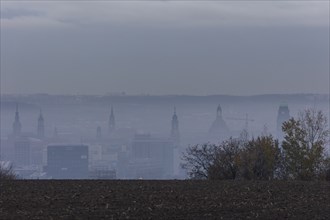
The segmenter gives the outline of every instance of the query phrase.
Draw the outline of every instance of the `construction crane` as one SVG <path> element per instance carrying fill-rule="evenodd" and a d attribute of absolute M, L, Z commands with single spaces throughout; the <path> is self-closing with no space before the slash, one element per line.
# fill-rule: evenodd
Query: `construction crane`
<path fill-rule="evenodd" d="M 236 120 L 245 121 L 245 128 L 247 132 L 248 129 L 248 123 L 250 122 L 254 122 L 255 120 L 248 117 L 248 113 L 247 115 L 246 113 L 245 118 L 228 117 L 225 118 L 231 120 Z"/>

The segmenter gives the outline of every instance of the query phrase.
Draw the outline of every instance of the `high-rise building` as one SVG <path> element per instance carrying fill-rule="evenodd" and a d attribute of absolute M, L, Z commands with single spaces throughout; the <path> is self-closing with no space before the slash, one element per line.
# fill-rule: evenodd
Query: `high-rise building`
<path fill-rule="evenodd" d="M 175 143 L 176 144 L 178 144 L 180 140 L 179 125 L 178 116 L 177 118 L 176 109 L 174 106 L 174 113 L 172 117 L 171 126 L 171 137 Z"/>
<path fill-rule="evenodd" d="M 31 146 L 29 138 L 25 137 L 19 137 L 14 140 L 14 166 L 17 167 L 28 166 L 30 165 L 31 151 Z"/>
<path fill-rule="evenodd" d="M 48 176 L 54 179 L 83 179 L 88 178 L 88 158 L 89 154 L 87 145 L 49 145 L 47 148 L 47 166 L 46 171 Z"/>
<path fill-rule="evenodd" d="M 44 120 L 41 109 L 39 115 L 38 119 L 37 130 L 37 134 L 38 138 L 42 139 L 42 137 L 43 139 L 45 135 Z"/>
<path fill-rule="evenodd" d="M 290 114 L 289 109 L 287 104 L 281 104 L 279 107 L 278 111 L 277 120 L 277 137 L 279 141 L 282 141 L 284 138 L 284 133 L 282 131 L 282 124 L 286 121 L 290 119 Z"/>
<path fill-rule="evenodd" d="M 115 120 L 113 107 L 111 107 L 111 111 L 109 119 L 109 133 L 110 135 L 114 133 L 112 132 L 114 132 L 116 128 L 115 124 Z"/>
<path fill-rule="evenodd" d="M 15 121 L 14 119 L 13 128 L 13 133 L 14 137 L 17 137 L 21 135 L 21 129 L 22 127 L 20 122 L 18 109 L 18 105 L 16 103 Z"/>
<path fill-rule="evenodd" d="M 173 141 L 167 138 L 155 138 L 148 134 L 141 135 L 136 135 L 132 142 L 131 151 L 129 162 L 126 169 L 128 178 L 134 178 L 155 179 L 168 178 L 173 176 L 174 154 L 174 145 Z"/>

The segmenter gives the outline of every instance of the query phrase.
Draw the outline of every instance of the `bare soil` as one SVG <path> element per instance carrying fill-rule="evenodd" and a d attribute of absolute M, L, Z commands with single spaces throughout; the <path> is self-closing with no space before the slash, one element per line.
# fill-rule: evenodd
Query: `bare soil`
<path fill-rule="evenodd" d="M 4 181 L 0 183 L 0 219 L 257 219 L 330 219 L 330 182 L 264 181 L 179 181 L 140 181 L 108 180 L 102 181 L 88 180 L 16 180 L 14 181 Z"/>

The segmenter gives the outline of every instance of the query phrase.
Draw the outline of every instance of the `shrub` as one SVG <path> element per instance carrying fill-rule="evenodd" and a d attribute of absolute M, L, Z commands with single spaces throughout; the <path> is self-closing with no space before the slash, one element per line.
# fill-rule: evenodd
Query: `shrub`
<path fill-rule="evenodd" d="M 4 166 L 0 164 L 0 180 L 10 180 L 17 179 L 17 176 L 13 170 L 12 165 L 11 165 L 7 167 Z"/>

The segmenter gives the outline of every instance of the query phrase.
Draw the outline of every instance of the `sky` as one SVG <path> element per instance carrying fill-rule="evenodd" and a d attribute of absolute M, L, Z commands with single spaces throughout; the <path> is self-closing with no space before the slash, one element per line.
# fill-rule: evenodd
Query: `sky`
<path fill-rule="evenodd" d="M 329 93 L 329 1 L 194 1 L 111 1 L 21 1 L 1 0 L 1 93 L 13 94 L 38 93 L 61 94 L 112 94 L 116 93 L 162 95 L 172 94 L 199 95 L 221 94 L 236 95 L 299 93 Z"/>

